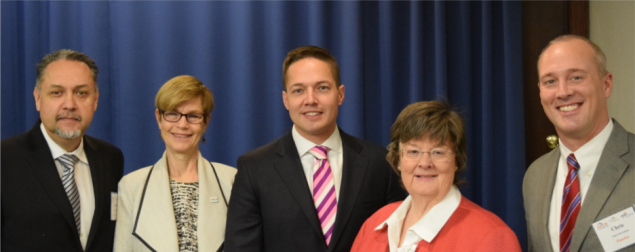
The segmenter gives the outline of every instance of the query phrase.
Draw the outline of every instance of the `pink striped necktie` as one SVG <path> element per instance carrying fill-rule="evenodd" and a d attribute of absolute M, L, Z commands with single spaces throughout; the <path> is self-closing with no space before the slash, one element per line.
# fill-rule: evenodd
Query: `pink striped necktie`
<path fill-rule="evenodd" d="M 565 182 L 563 193 L 563 197 L 561 210 L 560 231 L 559 237 L 560 241 L 560 252 L 568 252 L 571 242 L 571 238 L 575 224 L 580 208 L 581 201 L 579 180 L 577 174 L 580 167 L 574 154 L 572 152 L 567 158 L 567 162 L 569 170 Z"/>
<path fill-rule="evenodd" d="M 336 217 L 337 207 L 337 200 L 336 198 L 333 177 L 327 154 L 328 148 L 324 146 L 315 146 L 309 151 L 316 159 L 316 160 L 313 170 L 313 196 L 314 202 L 325 238 L 327 246 L 329 244 L 332 236 L 334 223 Z"/>

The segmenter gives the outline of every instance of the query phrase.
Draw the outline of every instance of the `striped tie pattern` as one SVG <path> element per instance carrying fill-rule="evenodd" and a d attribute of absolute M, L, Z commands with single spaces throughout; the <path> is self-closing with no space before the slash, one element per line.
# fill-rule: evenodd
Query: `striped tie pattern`
<path fill-rule="evenodd" d="M 560 252 L 568 252 L 571 242 L 571 238 L 575 224 L 580 208 L 581 203 L 580 188 L 577 174 L 580 167 L 574 154 L 572 152 L 567 158 L 567 163 L 569 169 L 565 183 L 562 203 L 560 225 L 560 234 L 559 232 L 560 248 Z"/>
<path fill-rule="evenodd" d="M 330 242 L 337 210 L 337 200 L 336 198 L 333 177 L 327 155 L 328 148 L 324 146 L 314 146 L 309 152 L 316 158 L 316 162 L 314 166 L 313 183 L 313 196 L 314 202 L 325 238 L 327 246 Z"/>
<path fill-rule="evenodd" d="M 78 233 L 80 233 L 81 222 L 80 215 L 81 211 L 80 206 L 80 199 L 77 187 L 75 182 L 74 175 L 74 170 L 76 162 L 80 159 L 76 155 L 72 154 L 65 154 L 62 156 L 58 157 L 58 161 L 63 165 L 64 169 L 62 177 L 62 181 L 63 185 L 72 207 L 73 211 L 74 218 L 76 223 Z"/>

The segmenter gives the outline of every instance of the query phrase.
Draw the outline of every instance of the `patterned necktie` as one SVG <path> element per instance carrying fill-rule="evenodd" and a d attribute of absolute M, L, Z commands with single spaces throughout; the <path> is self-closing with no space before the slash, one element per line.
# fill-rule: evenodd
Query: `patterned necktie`
<path fill-rule="evenodd" d="M 58 161 L 62 164 L 64 169 L 62 177 L 62 181 L 63 185 L 72 207 L 78 233 L 80 233 L 81 222 L 80 215 L 81 211 L 80 206 L 80 200 L 78 190 L 75 182 L 74 175 L 74 171 L 75 165 L 79 158 L 73 154 L 65 154 L 62 156 L 58 157 Z"/>
<path fill-rule="evenodd" d="M 324 146 L 314 146 L 309 152 L 316 158 L 316 162 L 314 166 L 313 183 L 313 198 L 324 235 L 326 240 L 326 244 L 329 245 L 333 230 L 334 222 L 336 217 L 337 207 L 337 200 L 336 198 L 333 177 L 327 154 L 328 148 Z"/>
<path fill-rule="evenodd" d="M 565 183 L 562 203 L 560 225 L 560 232 L 559 236 L 560 242 L 560 252 L 568 252 L 571 242 L 571 238 L 575 224 L 580 208 L 581 203 L 580 188 L 577 174 L 580 167 L 574 154 L 572 152 L 567 158 L 567 163 L 569 169 Z"/>

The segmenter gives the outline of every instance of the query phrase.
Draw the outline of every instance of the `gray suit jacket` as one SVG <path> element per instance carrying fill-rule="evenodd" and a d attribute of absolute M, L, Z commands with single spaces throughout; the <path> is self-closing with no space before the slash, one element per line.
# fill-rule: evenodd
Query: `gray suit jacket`
<path fill-rule="evenodd" d="M 179 251 L 176 222 L 167 167 L 167 161 L 164 153 L 163 157 L 154 165 L 137 170 L 125 176 L 119 184 L 119 195 L 114 247 L 114 251 Z M 206 159 L 199 153 L 198 162 L 199 190 L 197 237 L 199 251 L 216 251 L 221 248 L 224 240 L 225 223 L 227 211 L 227 206 L 224 199 L 229 200 L 236 169 L 220 163 L 213 163 L 214 169 Z"/>
<path fill-rule="evenodd" d="M 614 128 L 603 151 L 575 225 L 570 246 L 570 251 L 603 251 L 602 246 L 591 224 L 635 204 L 635 135 L 627 131 L 614 119 Z M 524 178 L 523 187 L 524 202 L 528 232 L 528 239 L 529 251 L 535 251 L 544 252 L 553 251 L 548 229 L 549 211 L 560 152 L 558 147 L 531 163 Z M 620 251 L 635 251 L 635 245 L 631 245 Z"/>

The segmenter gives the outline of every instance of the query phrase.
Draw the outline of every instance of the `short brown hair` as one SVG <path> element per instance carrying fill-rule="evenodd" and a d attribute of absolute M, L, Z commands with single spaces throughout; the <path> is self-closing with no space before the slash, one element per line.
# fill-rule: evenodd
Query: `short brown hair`
<path fill-rule="evenodd" d="M 582 36 L 570 34 L 565 34 L 567 35 L 562 35 L 557 37 L 549 42 L 547 46 L 544 47 L 538 59 L 538 64 L 542 56 L 545 51 L 552 45 L 559 42 L 563 42 L 572 40 L 576 39 L 581 40 L 585 42 L 592 47 L 595 53 L 595 63 L 599 73 L 600 77 L 604 77 L 608 72 L 606 65 L 607 60 L 605 55 L 599 46 L 587 38 Z"/>
<path fill-rule="evenodd" d="M 155 102 L 156 108 L 162 111 L 170 111 L 174 110 L 176 106 L 191 99 L 201 97 L 203 112 L 205 116 L 204 122 L 206 123 L 214 107 L 214 100 L 211 91 L 199 80 L 193 76 L 185 75 L 180 75 L 168 80 L 159 90 L 156 96 Z"/>
<path fill-rule="evenodd" d="M 95 90 L 98 90 L 98 86 L 97 77 L 99 71 L 94 61 L 88 56 L 86 54 L 68 49 L 60 49 L 44 56 L 38 64 L 36 68 L 37 72 L 36 87 L 39 91 L 41 88 L 41 84 L 44 73 L 47 66 L 51 63 L 58 60 L 65 60 L 83 62 L 88 66 L 95 84 Z"/>
<path fill-rule="evenodd" d="M 330 65 L 332 74 L 335 81 L 336 87 L 340 88 L 339 87 L 341 83 L 340 80 L 340 73 L 338 64 L 336 60 L 330 53 L 328 50 L 315 46 L 305 46 L 294 49 L 288 53 L 284 61 L 283 66 L 283 90 L 286 91 L 287 72 L 289 67 L 294 63 L 302 59 L 307 58 L 313 58 L 324 61 Z"/>
<path fill-rule="evenodd" d="M 457 184 L 461 182 L 458 178 L 465 168 L 467 159 L 465 134 L 463 121 L 457 112 L 453 111 L 448 103 L 443 101 L 425 101 L 411 104 L 404 108 L 398 116 L 391 129 L 391 141 L 388 147 L 387 161 L 390 163 L 394 171 L 401 177 L 401 171 L 399 170 L 400 154 L 399 144 L 407 142 L 414 139 L 419 139 L 426 137 L 434 141 L 451 144 L 455 155 L 455 161 L 457 165 L 454 178 L 453 184 Z"/>

